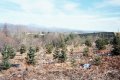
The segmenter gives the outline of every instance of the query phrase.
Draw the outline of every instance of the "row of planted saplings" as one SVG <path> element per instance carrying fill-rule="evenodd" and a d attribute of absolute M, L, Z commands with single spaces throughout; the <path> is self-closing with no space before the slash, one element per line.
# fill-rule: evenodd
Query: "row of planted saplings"
<path fill-rule="evenodd" d="M 0 65 L 1 67 L 1 69 L 9 69 L 12 65 L 9 61 L 9 60 L 14 58 L 16 55 L 15 49 L 10 46 L 7 45 L 6 44 L 2 50 L 1 55 L 2 53 L 2 64 Z M 27 52 L 26 62 L 29 64 L 30 64 L 34 65 L 35 63 L 35 58 L 34 60 L 35 54 L 35 52 L 39 51 L 39 48 L 35 47 L 37 48 L 30 47 L 29 50 L 28 54 Z M 26 48 L 23 44 L 20 49 L 20 53 L 22 54 L 26 52 Z"/>
<path fill-rule="evenodd" d="M 14 58 L 16 55 L 15 49 L 10 46 L 7 45 L 6 44 L 2 50 L 1 55 L 2 53 L 2 60 L 1 69 L 9 69 L 11 66 L 12 65 L 9 61 L 9 60 Z M 30 47 L 29 49 L 29 53 L 28 51 L 26 59 L 27 64 L 31 65 L 35 65 L 35 53 L 38 52 L 39 52 L 39 47 L 35 47 L 34 49 L 34 47 Z M 59 62 L 64 62 L 65 61 L 67 57 L 66 58 L 66 53 L 65 49 L 60 50 L 57 48 L 56 48 L 53 55 L 54 59 L 55 59 Z M 26 46 L 25 45 L 21 45 L 20 49 L 19 50 L 20 54 L 22 54 L 26 52 Z M 49 52 L 49 55 L 52 51 L 52 49 L 46 47 L 46 53 L 48 54 Z"/>

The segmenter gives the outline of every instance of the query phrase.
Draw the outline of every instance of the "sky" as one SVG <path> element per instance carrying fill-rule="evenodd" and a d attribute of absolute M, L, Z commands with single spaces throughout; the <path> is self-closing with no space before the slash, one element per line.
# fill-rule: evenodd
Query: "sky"
<path fill-rule="evenodd" d="M 0 0 L 0 23 L 4 23 L 19 24 L 27 25 L 34 24 L 42 26 L 52 27 L 50 28 L 58 27 L 71 29 L 78 30 L 85 30 L 108 31 L 118 31 L 119 28 L 120 30 L 120 0 Z"/>

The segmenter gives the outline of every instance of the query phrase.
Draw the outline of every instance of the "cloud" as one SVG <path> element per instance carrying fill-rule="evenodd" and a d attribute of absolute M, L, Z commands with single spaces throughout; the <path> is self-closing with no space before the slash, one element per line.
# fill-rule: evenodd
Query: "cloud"
<path fill-rule="evenodd" d="M 96 9 L 108 7 L 108 6 L 111 7 L 116 6 L 120 7 L 120 0 L 103 0 L 103 1 L 94 5 L 94 6 Z"/>
<path fill-rule="evenodd" d="M 116 29 L 112 27 L 117 27 L 117 29 L 120 25 L 120 20 L 119 11 L 117 14 L 119 16 L 115 16 L 116 14 L 112 14 L 111 12 L 107 13 L 103 13 L 101 10 L 101 13 L 94 13 L 98 10 L 97 9 L 99 10 L 100 7 L 99 7 L 93 10 L 91 15 L 90 12 L 86 10 L 83 11 L 78 3 L 74 2 L 72 2 L 63 0 L 61 1 L 65 1 L 57 4 L 56 1 L 57 0 L 8 0 L 20 6 L 22 10 L 20 11 L 16 11 L 8 9 L 6 10 L 0 8 L 0 11 L 3 11 L 0 14 L 0 22 L 6 22 L 16 24 L 35 24 L 52 27 L 61 27 L 65 28 L 74 29 L 79 30 L 77 29 L 84 30 L 106 30 L 113 31 L 111 30 Z M 111 3 L 107 0 L 106 1 L 108 2 L 98 3 L 103 5 L 101 7 L 104 7 L 109 4 L 114 5 L 117 3 Z M 110 14 L 113 16 L 108 16 L 106 15 Z M 98 4 L 94 6 L 100 6 Z M 115 0 L 111 0 L 109 1 L 113 1 Z"/>
<path fill-rule="evenodd" d="M 21 6 L 21 7 L 24 12 L 28 12 L 31 13 L 29 12 L 34 13 L 45 14 L 49 14 L 54 12 L 55 7 L 53 1 L 54 0 L 33 0 L 35 1 L 31 0 L 10 0 L 13 2 Z"/>
<path fill-rule="evenodd" d="M 58 4 L 56 0 L 33 0 L 35 1 L 31 0 L 10 0 L 10 1 L 15 3 L 21 6 L 22 10 L 25 12 L 32 13 L 45 14 L 52 15 L 53 14 L 66 13 L 73 12 L 71 13 L 76 12 L 77 14 L 78 8 L 79 7 L 77 3 L 65 0 L 58 1 L 58 2 L 63 2 L 61 4 L 59 3 Z"/>
<path fill-rule="evenodd" d="M 0 17 L 3 19 L 0 19 L 0 22 L 6 22 L 16 24 L 35 24 L 44 26 L 53 27 L 59 27 L 72 29 L 81 30 L 102 30 L 113 31 L 113 28 L 115 31 L 115 27 L 117 29 L 120 25 L 120 18 L 118 17 L 104 17 L 100 15 L 91 15 L 87 14 L 73 15 L 66 15 L 68 14 L 61 15 L 63 14 L 55 15 L 41 15 L 37 14 L 35 15 L 31 13 L 32 14 L 28 14 L 23 12 L 21 13 L 12 11 L 12 13 L 10 10 L 9 14 L 10 15 L 6 14 L 8 16 L 4 16 Z"/>
<path fill-rule="evenodd" d="M 120 0 L 107 0 L 109 4 L 115 5 L 116 6 L 120 6 Z"/>
<path fill-rule="evenodd" d="M 74 11 L 78 8 L 78 4 L 76 3 L 69 3 L 65 4 L 63 9 L 66 11 Z"/>

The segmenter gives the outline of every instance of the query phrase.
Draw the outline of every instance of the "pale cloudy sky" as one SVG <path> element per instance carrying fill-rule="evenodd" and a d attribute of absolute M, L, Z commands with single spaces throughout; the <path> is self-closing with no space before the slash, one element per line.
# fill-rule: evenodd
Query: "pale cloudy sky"
<path fill-rule="evenodd" d="M 4 23 L 23 24 L 34 24 L 51 27 L 59 27 L 72 29 L 81 30 L 96 30 L 113 31 L 117 31 L 120 26 L 120 0 L 0 0 L 0 23 Z"/>

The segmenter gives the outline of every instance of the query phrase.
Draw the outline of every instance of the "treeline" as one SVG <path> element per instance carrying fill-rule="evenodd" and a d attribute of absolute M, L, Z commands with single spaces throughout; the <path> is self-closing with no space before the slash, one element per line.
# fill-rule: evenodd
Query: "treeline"
<path fill-rule="evenodd" d="M 90 33 L 78 34 L 82 37 L 85 37 L 90 36 L 97 37 L 110 39 L 114 37 L 115 33 L 113 32 L 96 32 L 94 33 Z"/>

